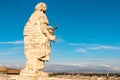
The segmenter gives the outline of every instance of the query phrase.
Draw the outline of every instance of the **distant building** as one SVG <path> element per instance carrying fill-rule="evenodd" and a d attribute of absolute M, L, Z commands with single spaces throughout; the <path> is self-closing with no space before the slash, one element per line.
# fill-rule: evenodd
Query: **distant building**
<path fill-rule="evenodd" d="M 4 74 L 15 75 L 19 75 L 20 71 L 19 69 L 10 68 L 4 67 L 2 68 L 0 68 L 0 74 Z"/>

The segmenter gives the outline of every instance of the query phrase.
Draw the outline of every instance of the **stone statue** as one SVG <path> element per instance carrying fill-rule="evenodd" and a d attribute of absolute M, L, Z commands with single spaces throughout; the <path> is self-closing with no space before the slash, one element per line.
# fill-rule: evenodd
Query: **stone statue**
<path fill-rule="evenodd" d="M 56 39 L 56 37 L 54 35 L 54 31 L 52 27 L 47 25 L 49 24 L 47 17 L 45 13 L 47 8 L 46 4 L 42 2 L 38 3 L 35 7 L 35 11 L 34 12 L 29 19 L 25 26 L 24 31 L 24 51 L 26 59 L 26 63 L 24 69 L 21 70 L 20 75 L 29 76 L 45 76 L 48 74 L 46 73 L 41 71 L 44 67 L 44 63 L 47 61 L 49 61 L 49 56 L 51 51 L 50 50 L 50 45 L 49 41 L 55 41 Z"/>

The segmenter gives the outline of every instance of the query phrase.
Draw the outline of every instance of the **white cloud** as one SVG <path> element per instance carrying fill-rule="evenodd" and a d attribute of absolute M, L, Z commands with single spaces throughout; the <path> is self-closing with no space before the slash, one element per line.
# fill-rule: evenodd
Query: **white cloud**
<path fill-rule="evenodd" d="M 81 53 L 86 53 L 87 51 L 87 50 L 82 48 L 78 48 L 74 51 Z"/>
<path fill-rule="evenodd" d="M 120 50 L 120 46 L 114 46 L 110 45 L 96 44 L 92 44 L 78 43 L 69 43 L 70 47 L 71 46 L 79 47 L 74 50 L 77 52 L 84 52 L 84 53 L 89 51 L 98 50 L 104 51 L 107 50 L 117 51 Z"/>
<path fill-rule="evenodd" d="M 10 54 L 14 54 L 23 53 L 24 51 L 23 46 L 16 46 L 12 47 L 4 49 L 0 49 L 0 58 L 3 54 L 4 56 L 8 55 L 9 57 Z"/>
<path fill-rule="evenodd" d="M 107 64 L 84 64 L 84 65 L 83 64 L 75 64 L 73 66 L 86 67 L 86 68 L 93 67 L 93 68 L 99 69 L 100 67 L 101 69 L 105 69 L 109 71 L 117 71 L 118 72 L 120 71 L 120 67 L 112 66 Z M 102 67 L 102 68 L 101 67 Z"/>
<path fill-rule="evenodd" d="M 72 64 L 72 66 L 76 66 L 85 67 L 89 65 L 85 64 Z"/>
<path fill-rule="evenodd" d="M 14 68 L 20 69 L 23 68 L 24 65 L 22 64 L 11 64 L 7 63 L 9 64 L 0 64 L 0 67 L 3 67 Z"/>
<path fill-rule="evenodd" d="M 100 64 L 99 66 L 110 68 L 113 66 L 106 64 Z"/>
<path fill-rule="evenodd" d="M 56 43 L 61 43 L 65 42 L 65 40 L 61 38 L 57 38 L 59 39 L 56 39 Z"/>
<path fill-rule="evenodd" d="M 112 50 L 120 50 L 120 47 L 116 46 L 103 46 L 99 45 L 101 46 L 94 46 L 88 47 L 88 49 L 93 50 L 104 50 L 102 49 L 107 50 L 109 50 L 107 49 Z"/>
<path fill-rule="evenodd" d="M 87 46 L 85 47 L 92 46 L 96 46 L 100 44 L 92 44 L 80 43 L 70 43 L 67 45 L 74 46 Z"/>
<path fill-rule="evenodd" d="M 14 67 L 17 68 L 23 68 L 25 66 L 22 64 L 15 64 Z"/>
<path fill-rule="evenodd" d="M 0 67 L 3 67 L 3 64 L 0 64 Z"/>
<path fill-rule="evenodd" d="M 69 43 L 69 45 L 74 46 L 83 46 L 87 44 L 82 43 L 84 44 L 80 43 Z"/>
<path fill-rule="evenodd" d="M 113 70 L 120 71 L 120 67 L 113 67 Z"/>
<path fill-rule="evenodd" d="M 23 44 L 23 41 L 21 40 L 17 40 L 19 41 L 12 41 L 4 42 L 0 42 L 0 44 Z"/>
<path fill-rule="evenodd" d="M 81 43 L 69 43 L 69 45 L 74 46 L 86 47 L 87 48 L 93 50 L 91 49 L 95 50 L 106 49 L 111 49 L 116 50 L 114 49 L 119 50 L 120 50 L 120 46 L 112 46 L 100 44 L 93 44 Z"/>
<path fill-rule="evenodd" d="M 58 64 L 51 64 L 47 65 L 45 69 L 48 71 L 58 72 L 56 71 L 61 72 L 65 72 L 63 71 L 68 72 L 106 72 L 104 73 L 109 72 L 120 72 L 120 67 L 113 66 L 106 64 L 98 64 L 100 65 L 96 64 L 91 64 L 93 63 L 89 64 L 70 64 L 72 65 L 68 64 L 70 65 Z"/>
<path fill-rule="evenodd" d="M 105 67 L 110 70 L 115 71 L 120 71 L 120 67 L 113 66 L 106 64 L 102 64 L 99 66 Z"/>

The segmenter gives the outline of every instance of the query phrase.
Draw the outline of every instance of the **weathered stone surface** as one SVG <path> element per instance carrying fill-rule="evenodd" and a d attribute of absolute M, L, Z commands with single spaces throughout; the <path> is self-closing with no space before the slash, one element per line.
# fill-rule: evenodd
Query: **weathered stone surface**
<path fill-rule="evenodd" d="M 75 79 L 66 79 L 62 78 L 48 77 L 41 77 L 31 76 L 27 76 L 13 75 L 3 75 L 5 76 L 0 76 L 0 80 L 77 80 Z"/>
<path fill-rule="evenodd" d="M 56 39 L 56 38 L 53 34 L 54 31 L 53 30 L 51 26 L 48 26 L 49 23 L 47 17 L 45 13 L 47 8 L 46 4 L 41 2 L 36 5 L 34 13 L 32 14 L 25 26 L 24 31 L 24 52 L 26 59 L 26 63 L 24 69 L 21 70 L 20 75 L 27 76 L 48 76 L 48 74 L 44 72 L 43 72 L 40 70 L 44 68 L 44 63 L 47 61 L 49 61 L 49 56 L 51 51 L 50 50 L 50 45 L 49 41 L 55 41 Z"/>

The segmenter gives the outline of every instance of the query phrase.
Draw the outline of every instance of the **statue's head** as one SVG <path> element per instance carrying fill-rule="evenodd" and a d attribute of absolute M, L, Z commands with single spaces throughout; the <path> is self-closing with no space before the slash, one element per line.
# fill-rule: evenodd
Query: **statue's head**
<path fill-rule="evenodd" d="M 45 12 L 47 8 L 46 4 L 42 2 L 38 3 L 35 7 L 35 10 L 40 11 L 41 11 Z"/>

